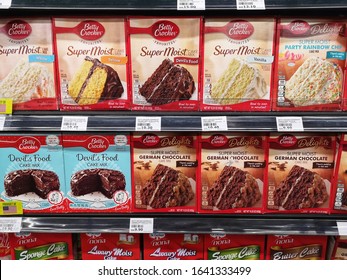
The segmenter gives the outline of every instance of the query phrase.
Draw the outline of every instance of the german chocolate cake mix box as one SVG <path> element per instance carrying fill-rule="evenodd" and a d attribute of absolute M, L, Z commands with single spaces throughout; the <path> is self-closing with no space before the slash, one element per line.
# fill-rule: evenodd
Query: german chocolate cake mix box
<path fill-rule="evenodd" d="M 274 18 L 252 18 L 248 19 L 226 18 L 206 18 L 204 29 L 204 43 L 203 88 L 201 92 L 201 109 L 211 111 L 270 111 L 270 92 L 272 85 L 272 72 L 274 59 L 275 33 L 276 22 Z"/>
<path fill-rule="evenodd" d="M 72 234 L 68 233 L 15 233 L 10 235 L 11 254 L 13 260 L 70 260 L 74 259 L 73 252 L 72 238 Z"/>
<path fill-rule="evenodd" d="M 204 213 L 262 213 L 264 197 L 263 192 L 264 182 L 266 185 L 267 155 L 267 137 L 259 134 L 235 133 L 204 133 L 200 136 L 201 158 L 200 172 L 201 176 L 201 188 L 199 192 L 200 195 L 198 211 Z"/>
<path fill-rule="evenodd" d="M 65 176 L 66 176 L 67 199 L 69 212 L 129 212 L 131 205 L 131 181 L 130 158 L 130 137 L 128 133 L 110 133 L 106 134 L 63 134 Z"/>
<path fill-rule="evenodd" d="M 298 213 L 317 213 L 324 214 L 330 211 L 329 204 L 334 168 L 336 137 L 330 134 L 323 135 L 311 134 L 289 134 L 272 133 L 269 138 L 268 184 L 265 192 L 267 195 L 267 212 Z"/>
<path fill-rule="evenodd" d="M 202 234 L 178 234 L 156 233 L 150 234 L 143 234 L 143 259 L 146 260 L 203 260 L 204 238 Z"/>
<path fill-rule="evenodd" d="M 266 255 L 266 259 L 269 260 L 325 260 L 326 256 L 327 242 L 328 241 L 327 236 L 307 235 L 267 235 Z"/>
<path fill-rule="evenodd" d="M 243 235 L 223 234 L 219 234 L 206 234 L 204 237 L 204 259 L 207 260 L 264 260 L 265 256 L 265 235 Z"/>
<path fill-rule="evenodd" d="M 125 19 L 120 17 L 88 18 L 53 18 L 56 51 L 58 58 L 57 62 L 59 74 L 58 76 L 61 99 L 61 104 L 60 106 L 62 110 L 108 110 L 112 109 L 119 110 L 129 108 L 127 72 L 128 60 L 126 45 L 125 28 Z"/>
<path fill-rule="evenodd" d="M 318 19 L 305 19 L 283 18 L 278 21 L 277 30 L 277 51 L 274 77 L 273 100 L 273 110 L 282 111 L 317 111 L 324 110 L 328 111 L 341 109 L 343 93 L 343 80 L 345 67 L 346 53 L 346 45 L 345 22 L 336 20 Z"/>
<path fill-rule="evenodd" d="M 199 107 L 198 96 L 200 89 L 200 66 L 202 63 L 202 59 L 200 55 L 201 49 L 201 39 L 202 17 L 167 17 L 163 18 L 155 17 L 131 17 L 128 19 L 129 31 L 129 41 L 131 57 L 131 64 L 132 110 L 181 111 L 187 111 L 198 110 Z"/>
<path fill-rule="evenodd" d="M 24 213 L 39 213 L 43 212 L 48 213 L 58 212 L 60 213 L 65 211 L 65 179 L 64 175 L 62 141 L 61 134 L 3 134 L 0 137 L 0 156 L 1 160 L 0 167 L 0 193 L 2 201 L 21 201 Z"/>
<path fill-rule="evenodd" d="M 0 60 L 3 67 L 0 68 L 0 98 L 9 98 L 13 100 L 13 110 L 58 110 L 58 99 L 56 93 L 54 65 L 55 57 L 53 51 L 52 23 L 50 18 L 41 17 L 43 18 L 0 18 L 1 31 L 0 36 Z"/>
<path fill-rule="evenodd" d="M 81 242 L 82 260 L 137 260 L 141 259 L 140 240 L 140 234 L 130 234 L 126 233 L 122 234 L 114 233 L 99 233 L 95 234 L 84 233 L 80 234 Z"/>
<path fill-rule="evenodd" d="M 133 176 L 133 192 L 134 196 L 133 205 L 133 212 L 196 212 L 197 206 L 196 189 L 199 185 L 197 173 L 198 173 L 198 143 L 196 135 L 188 133 L 140 133 L 138 132 L 133 134 L 132 138 L 133 160 L 132 164 Z"/>

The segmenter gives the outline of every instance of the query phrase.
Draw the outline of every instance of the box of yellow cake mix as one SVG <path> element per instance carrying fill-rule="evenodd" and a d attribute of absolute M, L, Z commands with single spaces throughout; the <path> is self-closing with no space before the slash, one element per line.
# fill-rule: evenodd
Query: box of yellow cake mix
<path fill-rule="evenodd" d="M 201 110 L 208 111 L 270 111 L 270 93 L 272 82 L 272 73 L 274 57 L 275 18 L 257 18 L 249 19 L 227 18 L 206 18 L 204 29 L 204 43 L 203 88 L 201 92 Z"/>
<path fill-rule="evenodd" d="M 50 18 L 1 18 L 0 21 L 1 30 L 0 35 L 0 60 L 3 67 L 0 67 L 0 98 L 9 98 L 13 100 L 13 110 L 58 110 L 58 104 L 55 83 L 54 63 L 55 59 L 53 52 L 52 26 Z"/>
<path fill-rule="evenodd" d="M 126 46 L 125 31 L 125 19 L 121 17 L 81 18 L 69 17 L 71 18 L 53 18 L 53 27 L 56 52 L 58 57 L 57 66 L 59 72 L 58 79 L 58 83 L 61 101 L 60 110 L 123 110 L 129 108 L 127 75 L 128 61 Z"/>

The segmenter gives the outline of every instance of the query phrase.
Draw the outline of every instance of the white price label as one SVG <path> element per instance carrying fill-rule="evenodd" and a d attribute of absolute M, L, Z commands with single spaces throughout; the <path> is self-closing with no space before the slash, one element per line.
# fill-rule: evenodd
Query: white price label
<path fill-rule="evenodd" d="M 226 131 L 228 130 L 227 121 L 227 117 L 225 116 L 221 116 L 219 117 L 201 117 L 202 129 L 202 131 Z"/>
<path fill-rule="evenodd" d="M 3 131 L 4 130 L 4 126 L 6 118 L 5 116 L 0 116 L 0 131 Z"/>
<path fill-rule="evenodd" d="M 238 10 L 265 10 L 265 0 L 236 0 L 237 11 Z"/>
<path fill-rule="evenodd" d="M 339 236 L 347 236 L 347 222 L 337 222 L 336 221 L 337 225 Z"/>
<path fill-rule="evenodd" d="M 135 128 L 136 131 L 161 131 L 161 117 L 136 117 L 136 121 Z"/>
<path fill-rule="evenodd" d="M 205 10 L 205 0 L 177 0 L 177 10 Z"/>
<path fill-rule="evenodd" d="M 9 9 L 11 7 L 12 1 L 13 0 L 3 0 L 1 1 L 0 2 L 0 9 Z"/>
<path fill-rule="evenodd" d="M 63 116 L 62 120 L 61 129 L 61 130 L 66 131 L 85 131 L 87 130 L 88 118 L 87 116 Z"/>
<path fill-rule="evenodd" d="M 130 220 L 129 233 L 153 233 L 153 228 L 154 222 L 153 218 L 131 218 Z"/>
<path fill-rule="evenodd" d="M 0 232 L 9 233 L 16 233 L 21 231 L 22 225 L 22 218 L 20 217 L 13 217 L 11 218 L 0 218 Z"/>
<path fill-rule="evenodd" d="M 280 132 L 300 132 L 304 131 L 302 117 L 276 117 L 277 127 L 277 131 Z"/>

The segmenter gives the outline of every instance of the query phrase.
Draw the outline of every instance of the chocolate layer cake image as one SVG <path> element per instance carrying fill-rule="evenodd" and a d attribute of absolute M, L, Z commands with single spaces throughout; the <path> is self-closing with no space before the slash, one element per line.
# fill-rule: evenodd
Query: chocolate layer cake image
<path fill-rule="evenodd" d="M 124 175 L 120 171 L 108 169 L 85 169 L 77 172 L 72 175 L 70 183 L 72 194 L 75 196 L 79 196 L 91 193 L 96 191 L 100 192 L 108 198 L 112 198 L 114 193 L 119 190 L 125 190 L 126 184 Z"/>
<path fill-rule="evenodd" d="M 303 64 L 299 67 L 291 78 L 287 82 L 285 86 L 285 97 L 291 101 L 294 106 L 304 106 L 318 104 L 331 103 L 338 102 L 342 92 L 342 80 L 343 76 L 342 71 L 338 65 L 326 60 L 316 57 L 312 57 L 305 60 Z"/>
<path fill-rule="evenodd" d="M 85 57 L 84 61 L 79 69 L 68 84 L 68 93 L 77 104 L 82 105 L 86 105 L 95 104 L 102 101 L 120 98 L 124 90 L 117 72 L 111 67 L 102 63 L 97 59 L 89 57 Z"/>
<path fill-rule="evenodd" d="M 195 84 L 192 76 L 188 70 L 182 66 L 176 65 L 169 59 L 165 59 L 161 64 L 152 74 L 142 86 L 140 87 L 139 92 L 146 100 L 149 103 L 153 105 L 161 105 L 181 100 L 189 100 L 194 92 L 195 90 Z"/>
<path fill-rule="evenodd" d="M 236 167 L 230 166 L 225 166 L 217 179 L 208 191 L 207 195 L 208 203 L 209 205 L 217 208 L 223 210 L 233 208 L 238 208 L 249 207 L 253 206 L 256 202 L 260 200 L 261 196 L 258 184 L 255 178 L 250 174 Z"/>
<path fill-rule="evenodd" d="M 194 198 L 194 194 L 190 183 L 188 177 L 181 172 L 167 166 L 158 163 L 150 179 L 146 183 L 141 191 L 141 196 L 142 204 L 147 205 L 153 208 L 162 208 L 180 206 L 186 205 L 190 201 Z"/>
<path fill-rule="evenodd" d="M 274 202 L 276 206 L 289 210 L 307 208 L 312 208 L 317 207 L 321 205 L 327 200 L 328 196 L 326 186 L 322 178 L 318 174 L 300 166 L 294 165 L 287 176 L 278 186 L 275 191 L 274 196 Z"/>
<path fill-rule="evenodd" d="M 233 58 L 229 64 L 228 68 L 224 72 L 217 82 L 212 85 L 211 96 L 214 101 L 219 104 L 225 105 L 239 103 L 245 101 L 263 98 L 267 93 L 267 85 L 259 70 L 252 65 L 240 59 Z"/>
<path fill-rule="evenodd" d="M 60 183 L 57 174 L 51 171 L 45 170 L 35 170 L 29 169 L 27 170 L 19 170 L 13 171 L 5 175 L 4 182 L 4 187 L 7 194 L 9 197 L 21 195 L 29 192 L 33 192 L 43 199 L 46 199 L 49 192 L 60 189 Z"/>

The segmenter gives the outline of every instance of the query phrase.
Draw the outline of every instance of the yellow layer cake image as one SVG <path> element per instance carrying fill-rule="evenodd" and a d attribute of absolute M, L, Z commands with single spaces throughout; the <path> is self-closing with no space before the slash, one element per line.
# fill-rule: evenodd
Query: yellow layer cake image
<path fill-rule="evenodd" d="M 259 99 L 263 97 L 267 94 L 267 85 L 259 70 L 254 66 L 240 59 L 233 58 L 231 61 L 226 71 L 222 75 L 216 83 L 212 85 L 211 96 L 216 103 L 223 105 L 233 104 L 256 99 Z"/>
<path fill-rule="evenodd" d="M 318 57 L 312 57 L 305 60 L 303 64 L 299 67 L 291 78 L 287 82 L 285 88 L 285 97 L 292 102 L 293 106 L 303 106 L 338 102 L 342 93 L 342 71 L 338 65 Z"/>
<path fill-rule="evenodd" d="M 33 99 L 42 98 L 46 98 L 55 97 L 54 82 L 53 74 L 44 66 L 38 63 L 30 63 L 22 59 L 8 74 L 0 83 L 0 98 L 12 98 L 14 103 L 19 103 L 29 101 Z"/>

